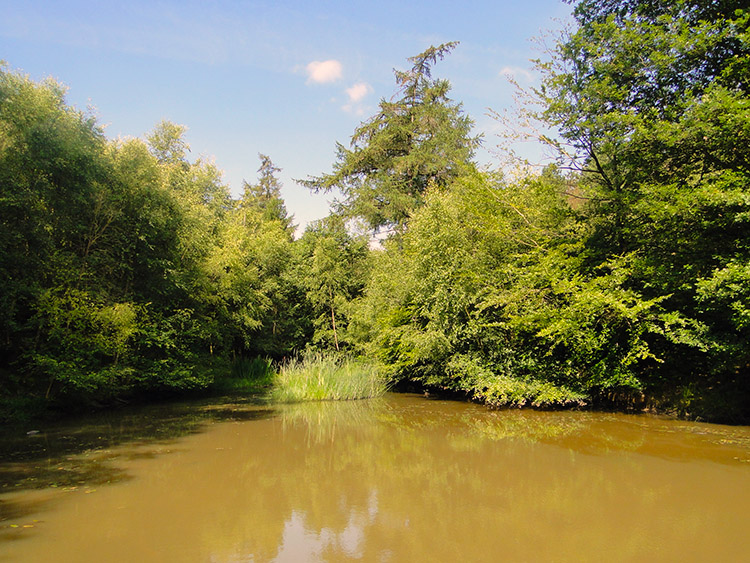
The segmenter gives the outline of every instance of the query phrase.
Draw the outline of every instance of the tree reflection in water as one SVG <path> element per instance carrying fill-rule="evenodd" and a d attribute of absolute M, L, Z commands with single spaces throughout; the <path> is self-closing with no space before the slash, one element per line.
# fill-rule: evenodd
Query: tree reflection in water
<path fill-rule="evenodd" d="M 744 513 L 750 498 L 750 466 L 740 461 L 748 458 L 750 430 L 633 416 L 579 412 L 489 411 L 474 404 L 428 400 L 413 396 L 391 395 L 377 400 L 286 405 L 270 410 L 263 406 L 239 405 L 240 414 L 201 424 L 199 431 L 165 443 L 136 443 L 110 447 L 111 465 L 133 478 L 86 495 L 77 490 L 38 510 L 45 522 L 27 534 L 29 542 L 0 542 L 0 555 L 10 560 L 41 560 L 54 554 L 56 561 L 74 561 L 84 543 L 91 558 L 112 561 L 153 560 L 153 554 L 179 561 L 418 560 L 575 560 L 602 557 L 618 559 L 737 558 L 742 549 Z M 33 491 L 1 495 L 19 509 L 13 519 L 41 518 L 20 509 L 40 498 Z M 225 411 L 236 407 L 203 405 L 200 409 Z M 2 530 L 18 537 L 27 532 Z"/>

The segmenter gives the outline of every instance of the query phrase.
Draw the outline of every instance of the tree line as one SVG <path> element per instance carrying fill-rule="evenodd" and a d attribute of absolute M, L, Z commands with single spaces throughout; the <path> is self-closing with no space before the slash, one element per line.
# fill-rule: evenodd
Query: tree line
<path fill-rule="evenodd" d="M 261 154 L 258 182 L 245 184 L 241 199 L 232 199 L 215 165 L 205 160 L 189 161 L 184 127 L 164 121 L 144 139 L 107 140 L 93 118 L 66 105 L 62 88 L 54 82 L 35 83 L 4 68 L 0 73 L 0 219 L 0 283 L 3 314 L 0 321 L 0 394 L 6 398 L 38 397 L 65 402 L 104 402 L 134 394 L 205 388 L 237 358 L 258 356 L 280 358 L 311 344 L 325 346 L 334 341 L 327 323 L 331 309 L 361 289 L 367 242 L 348 233 L 342 222 L 332 218 L 313 224 L 297 242 L 292 239 L 294 227 L 279 193 L 278 170 L 267 156 Z"/>
<path fill-rule="evenodd" d="M 258 180 L 234 200 L 211 162 L 188 159 L 183 127 L 163 122 L 144 140 L 107 140 L 93 118 L 66 105 L 61 87 L 51 82 L 38 84 L 4 68 L 0 74 L 0 277 L 2 305 L 0 395 L 107 401 L 127 394 L 208 387 L 237 358 L 259 356 L 280 359 L 313 347 L 362 356 L 378 363 L 394 383 L 460 393 L 493 405 L 654 407 L 704 419 L 744 422 L 750 413 L 750 97 L 750 12 L 731 1 L 654 3 L 641 0 L 579 0 L 574 9 L 576 28 L 559 38 L 546 59 L 536 62 L 543 77 L 528 114 L 558 132 L 555 139 L 543 138 L 559 157 L 540 173 L 478 170 L 473 153 L 482 140 L 472 135 L 472 121 L 450 97 L 450 82 L 432 76 L 433 68 L 458 45 L 454 42 L 432 47 L 410 59 L 408 70 L 395 72 L 397 93 L 356 129 L 348 146 L 338 144 L 332 172 L 302 181 L 310 190 L 341 193 L 330 216 L 313 224 L 295 241 L 272 160 L 261 154 Z M 370 249 L 371 233 L 380 232 L 384 244 Z"/>

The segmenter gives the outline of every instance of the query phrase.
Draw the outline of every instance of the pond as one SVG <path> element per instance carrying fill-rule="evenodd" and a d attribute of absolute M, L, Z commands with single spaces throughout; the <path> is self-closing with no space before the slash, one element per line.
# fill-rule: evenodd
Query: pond
<path fill-rule="evenodd" d="M 0 449 L 0 561 L 214 562 L 311 561 L 519 561 L 748 560 L 747 510 L 750 505 L 750 429 L 678 421 L 649 416 L 584 412 L 492 411 L 474 404 L 392 394 L 377 400 L 276 406 L 232 399 L 144 407 L 85 418 L 56 427 L 5 433 Z"/>

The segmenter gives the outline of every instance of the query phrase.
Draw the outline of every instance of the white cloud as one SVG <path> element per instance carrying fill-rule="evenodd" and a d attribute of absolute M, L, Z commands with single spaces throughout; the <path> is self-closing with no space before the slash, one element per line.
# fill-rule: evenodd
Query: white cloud
<path fill-rule="evenodd" d="M 325 61 L 314 61 L 308 64 L 306 68 L 308 75 L 308 82 L 323 83 L 334 82 L 342 78 L 342 66 L 340 62 L 336 60 L 329 60 Z"/>
<path fill-rule="evenodd" d="M 513 66 L 505 66 L 500 70 L 499 74 L 502 76 L 507 76 L 515 80 L 522 80 L 526 82 L 533 82 L 535 77 L 530 71 L 521 67 Z"/>
<path fill-rule="evenodd" d="M 352 104 L 346 104 L 340 107 L 344 112 L 356 115 L 357 116 L 364 116 L 366 112 L 366 108 L 364 106 Z"/>
<path fill-rule="evenodd" d="M 372 87 L 368 84 L 364 82 L 360 82 L 346 89 L 346 92 L 349 97 L 350 102 L 354 103 L 359 101 L 363 99 L 366 95 L 372 91 Z"/>
<path fill-rule="evenodd" d="M 344 90 L 348 97 L 348 102 L 340 108 L 346 112 L 361 116 L 365 114 L 366 108 L 363 102 L 367 95 L 373 91 L 373 89 L 367 82 L 359 82 Z"/>

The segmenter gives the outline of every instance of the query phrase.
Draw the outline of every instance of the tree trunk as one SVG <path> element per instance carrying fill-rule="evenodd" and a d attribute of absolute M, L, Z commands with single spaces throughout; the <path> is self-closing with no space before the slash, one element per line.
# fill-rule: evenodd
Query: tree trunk
<path fill-rule="evenodd" d="M 331 308 L 332 324 L 334 339 L 335 347 L 338 352 L 339 350 L 339 346 L 338 342 L 336 325 L 335 316 L 333 296 L 331 288 L 329 286 L 330 308 Z"/>

